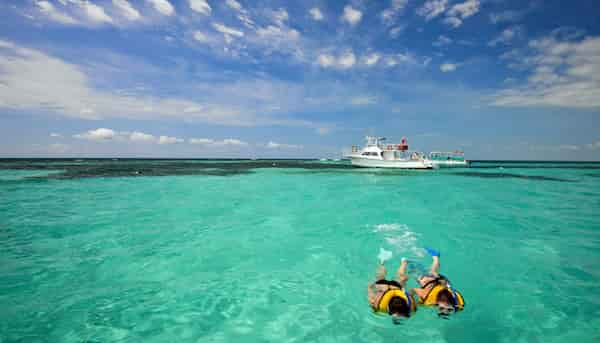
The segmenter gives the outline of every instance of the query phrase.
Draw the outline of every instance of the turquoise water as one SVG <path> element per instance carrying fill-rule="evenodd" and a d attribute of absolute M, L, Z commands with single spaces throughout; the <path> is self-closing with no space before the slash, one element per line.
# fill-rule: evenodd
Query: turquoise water
<path fill-rule="evenodd" d="M 493 168 L 402 172 L 377 171 L 357 169 L 257 168 L 234 173 L 166 176 L 106 177 L 45 178 L 48 170 L 0 170 L 0 342 L 407 342 L 600 342 L 600 217 L 600 165 L 534 165 L 479 165 Z M 388 265 L 390 277 L 403 255 L 428 265 L 422 246 L 438 247 L 442 253 L 442 271 L 463 294 L 467 309 L 448 320 L 439 320 L 432 310 L 423 309 L 400 325 L 393 325 L 387 317 L 373 315 L 367 303 L 366 286 L 373 281 L 380 246 L 395 253 Z"/>

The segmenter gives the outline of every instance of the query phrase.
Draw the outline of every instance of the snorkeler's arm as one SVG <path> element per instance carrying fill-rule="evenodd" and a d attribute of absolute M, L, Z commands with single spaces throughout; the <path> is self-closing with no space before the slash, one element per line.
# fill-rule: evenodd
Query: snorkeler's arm
<path fill-rule="evenodd" d="M 369 284 L 367 288 L 367 292 L 369 304 L 372 306 L 370 307 L 375 307 L 375 303 L 376 297 L 374 292 L 373 291 L 374 284 Z"/>
<path fill-rule="evenodd" d="M 397 280 L 401 285 L 405 286 L 406 282 L 408 281 L 408 277 L 406 272 L 407 268 L 408 262 L 405 258 L 403 258 L 400 265 L 398 270 L 397 271 Z"/>
<path fill-rule="evenodd" d="M 435 276 L 439 276 L 439 269 L 440 267 L 439 256 L 432 256 L 432 263 L 430 271 L 431 274 Z"/>
<path fill-rule="evenodd" d="M 419 299 L 419 300 L 423 300 L 427 293 L 425 290 L 418 288 L 413 288 L 412 291 L 415 295 L 416 294 Z"/>

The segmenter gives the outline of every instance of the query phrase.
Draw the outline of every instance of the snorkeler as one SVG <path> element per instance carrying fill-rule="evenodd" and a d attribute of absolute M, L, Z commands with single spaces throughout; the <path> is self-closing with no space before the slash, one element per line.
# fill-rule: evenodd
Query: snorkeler
<path fill-rule="evenodd" d="M 419 298 L 419 304 L 427 306 L 437 306 L 438 310 L 438 316 L 446 318 L 452 313 L 462 310 L 465 304 L 461 293 L 452 287 L 449 280 L 444 276 L 439 274 L 440 262 L 439 263 L 440 253 L 432 248 L 424 248 L 432 257 L 432 263 L 429 274 L 419 276 L 417 280 L 421 287 L 413 290 Z"/>
<path fill-rule="evenodd" d="M 372 309 L 376 312 L 382 313 L 386 313 L 392 316 L 394 320 L 402 318 L 408 318 L 412 313 L 416 311 L 416 303 L 410 294 L 406 291 L 405 286 L 408 277 L 406 273 L 407 265 L 407 261 L 403 259 L 397 271 L 396 280 L 386 280 L 385 277 L 387 271 L 382 260 L 376 273 L 376 282 L 369 285 L 367 290 L 368 294 L 368 299 Z"/>

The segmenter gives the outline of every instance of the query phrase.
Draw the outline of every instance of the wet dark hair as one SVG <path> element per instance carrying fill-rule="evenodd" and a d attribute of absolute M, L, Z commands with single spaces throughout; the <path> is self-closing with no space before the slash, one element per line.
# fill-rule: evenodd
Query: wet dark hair
<path fill-rule="evenodd" d="M 410 310 L 406 301 L 402 298 L 398 296 L 393 296 L 390 300 L 388 304 L 388 313 L 391 315 L 397 315 L 405 317 L 409 317 Z"/>
<path fill-rule="evenodd" d="M 437 295 L 436 299 L 436 303 L 448 304 L 452 306 L 454 306 L 454 298 L 451 292 L 447 289 L 442 289 Z"/>

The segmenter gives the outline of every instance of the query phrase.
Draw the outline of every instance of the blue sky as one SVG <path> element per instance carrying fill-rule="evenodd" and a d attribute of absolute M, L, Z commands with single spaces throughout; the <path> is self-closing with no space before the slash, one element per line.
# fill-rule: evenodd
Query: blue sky
<path fill-rule="evenodd" d="M 365 134 L 383 135 L 396 142 L 406 135 L 412 148 L 422 150 L 464 149 L 469 159 L 541 159 L 600 160 L 600 3 L 596 1 L 409 0 L 315 1 L 173 0 L 79 0 L 7 1 L 0 3 L 0 156 L 245 157 L 338 157 L 353 144 L 362 144 Z"/>

